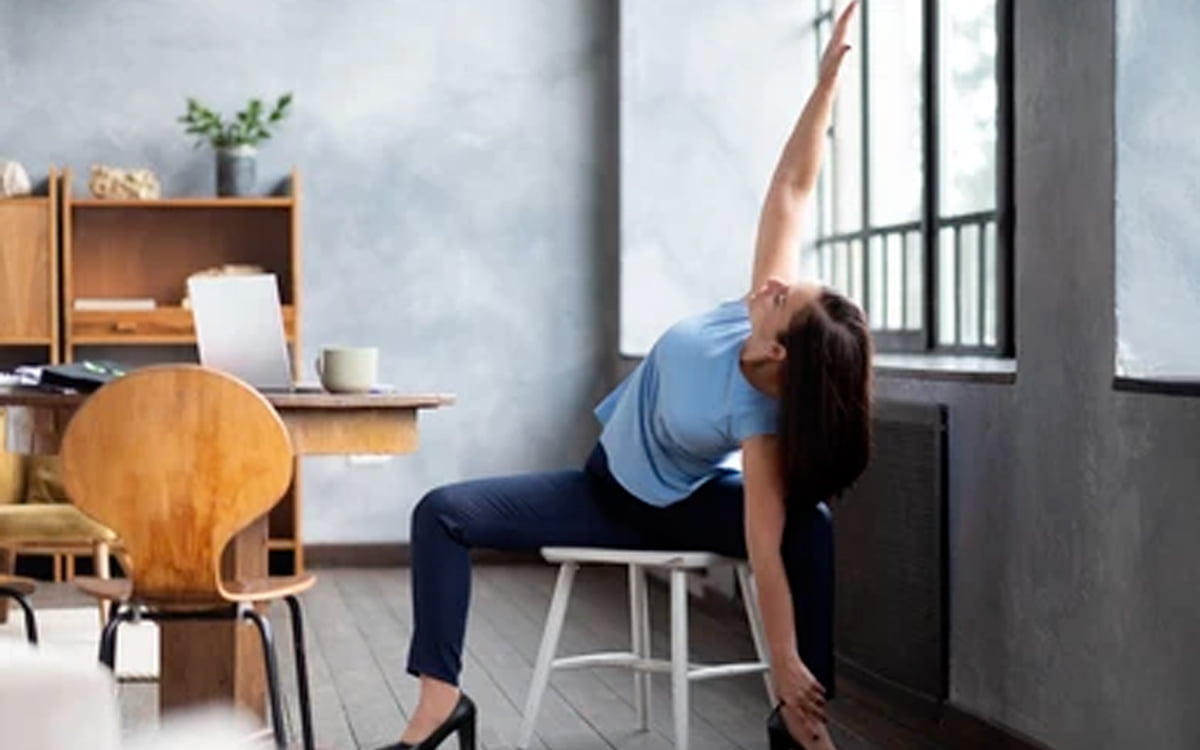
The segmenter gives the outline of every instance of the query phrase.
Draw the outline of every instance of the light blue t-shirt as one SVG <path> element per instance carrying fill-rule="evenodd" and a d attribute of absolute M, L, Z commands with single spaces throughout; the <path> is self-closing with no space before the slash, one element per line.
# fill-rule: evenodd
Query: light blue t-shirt
<path fill-rule="evenodd" d="M 684 498 L 717 473 L 745 439 L 760 434 L 773 434 L 776 430 L 778 402 L 754 388 L 743 376 L 739 363 L 740 350 L 751 328 L 744 300 L 726 301 L 710 311 L 684 319 L 667 330 L 636 369 L 595 407 L 595 415 L 603 425 L 600 440 L 607 455 L 610 473 L 633 495 L 650 504 L 662 507 Z"/>

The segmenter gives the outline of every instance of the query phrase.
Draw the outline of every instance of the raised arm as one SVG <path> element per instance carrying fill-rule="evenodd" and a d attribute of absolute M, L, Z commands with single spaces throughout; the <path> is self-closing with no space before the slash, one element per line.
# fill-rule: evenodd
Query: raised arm
<path fill-rule="evenodd" d="M 858 0 L 852 0 L 839 16 L 820 63 L 817 82 L 784 148 L 769 185 L 760 216 L 750 290 L 755 292 L 768 279 L 774 277 L 789 283 L 797 274 L 802 213 L 815 186 L 820 166 L 823 146 L 834 99 L 841 62 L 849 49 L 846 39 Z"/>

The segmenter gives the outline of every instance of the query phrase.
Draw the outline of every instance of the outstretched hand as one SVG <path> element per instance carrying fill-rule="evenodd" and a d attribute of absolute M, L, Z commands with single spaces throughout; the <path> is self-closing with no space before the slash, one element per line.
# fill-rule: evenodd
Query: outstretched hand
<path fill-rule="evenodd" d="M 858 0 L 852 0 L 839 15 L 834 27 L 833 33 L 822 55 L 819 68 L 819 78 L 822 84 L 832 85 L 836 84 L 842 61 L 851 46 L 847 41 L 850 26 L 858 6 Z"/>
<path fill-rule="evenodd" d="M 794 654 L 775 665 L 774 673 L 777 693 L 783 705 L 781 713 L 788 728 L 794 738 L 806 737 L 810 740 L 819 734 L 818 728 L 826 723 L 824 689 L 808 669 L 798 655 Z"/>

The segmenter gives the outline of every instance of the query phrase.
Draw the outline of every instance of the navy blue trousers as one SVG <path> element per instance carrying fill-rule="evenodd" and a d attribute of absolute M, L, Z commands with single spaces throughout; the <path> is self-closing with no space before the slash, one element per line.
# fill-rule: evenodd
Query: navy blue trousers
<path fill-rule="evenodd" d="M 597 446 L 583 469 L 519 475 L 462 482 L 433 489 L 420 501 L 412 517 L 411 537 L 414 626 L 407 667 L 410 675 L 427 675 L 452 684 L 458 684 L 470 595 L 470 547 L 517 551 L 532 551 L 544 546 L 584 546 L 640 549 L 709 551 L 745 560 L 742 474 L 729 470 L 706 483 L 685 499 L 661 509 L 647 504 L 628 494 L 609 474 L 603 449 Z M 781 552 L 793 598 L 799 655 L 831 697 L 833 693 L 833 533 L 828 508 L 824 506 L 788 512 Z"/>

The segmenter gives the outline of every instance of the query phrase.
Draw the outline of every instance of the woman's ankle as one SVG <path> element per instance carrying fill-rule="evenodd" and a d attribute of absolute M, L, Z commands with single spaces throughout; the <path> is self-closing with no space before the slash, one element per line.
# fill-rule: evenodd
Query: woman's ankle
<path fill-rule="evenodd" d="M 458 686 L 430 676 L 424 675 L 419 677 L 420 689 L 420 701 L 428 700 L 435 704 L 443 704 L 449 701 L 452 705 L 457 701 L 461 691 Z"/>

